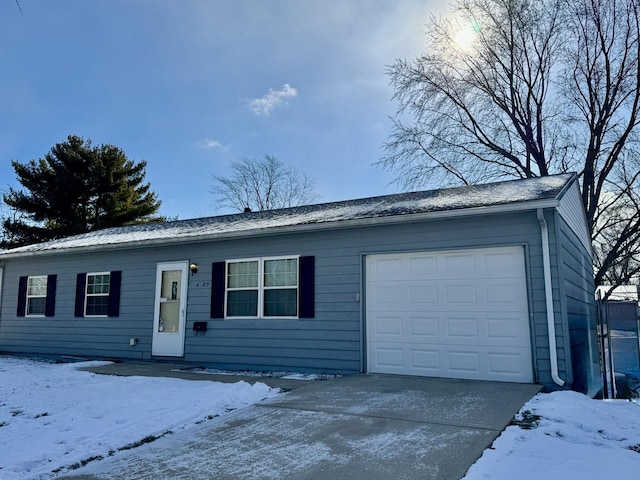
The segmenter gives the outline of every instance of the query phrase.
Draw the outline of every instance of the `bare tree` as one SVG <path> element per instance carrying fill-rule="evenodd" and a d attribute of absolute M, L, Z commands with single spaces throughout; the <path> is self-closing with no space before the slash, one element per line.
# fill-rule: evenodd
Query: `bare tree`
<path fill-rule="evenodd" d="M 307 175 L 299 172 L 293 167 L 287 166 L 273 156 L 266 155 L 261 159 L 243 158 L 231 164 L 231 173 L 228 177 L 217 176 L 213 177 L 215 184 L 211 191 L 216 197 L 216 203 L 222 207 L 227 207 L 240 211 L 250 210 L 258 211 L 297 206 L 310 203 L 317 198 L 313 179 Z"/>
<path fill-rule="evenodd" d="M 638 120 L 640 109 L 640 0 L 456 0 L 454 20 L 431 18 L 428 25 L 426 53 L 413 61 L 397 60 L 388 70 L 399 108 L 380 165 L 396 174 L 397 182 L 408 188 L 438 184 L 470 184 L 492 179 L 533 177 L 571 171 L 579 173 L 584 204 L 596 254 L 595 284 L 622 284 L 640 275 L 640 222 Z M 472 40 L 464 44 L 458 40 L 464 31 Z"/>

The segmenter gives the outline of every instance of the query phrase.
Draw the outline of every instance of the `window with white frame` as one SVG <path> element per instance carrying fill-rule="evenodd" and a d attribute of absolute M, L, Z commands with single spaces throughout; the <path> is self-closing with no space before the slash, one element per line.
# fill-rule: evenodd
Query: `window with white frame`
<path fill-rule="evenodd" d="M 268 259 L 263 261 L 264 269 L 264 316 L 294 317 L 298 314 L 297 310 L 298 296 L 298 258 L 286 258 L 284 259 Z"/>
<path fill-rule="evenodd" d="M 45 316 L 47 293 L 47 275 L 43 276 L 30 276 L 27 280 L 26 303 L 26 316 Z"/>
<path fill-rule="evenodd" d="M 87 273 L 86 278 L 85 303 L 85 316 L 107 316 L 109 308 L 110 276 L 110 272 L 102 272 L 100 273 Z"/>
<path fill-rule="evenodd" d="M 268 258 L 227 261 L 226 278 L 226 317 L 298 317 L 298 257 L 287 257 L 285 258 Z"/>

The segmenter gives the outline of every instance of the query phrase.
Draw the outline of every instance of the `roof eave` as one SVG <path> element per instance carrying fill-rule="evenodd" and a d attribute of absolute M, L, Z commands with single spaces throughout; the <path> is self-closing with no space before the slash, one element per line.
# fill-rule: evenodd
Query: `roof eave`
<path fill-rule="evenodd" d="M 556 198 L 505 204 L 418 213 L 395 215 L 319 223 L 298 224 L 289 226 L 261 228 L 239 231 L 170 238 L 162 238 L 104 244 L 89 246 L 39 250 L 23 252 L 0 254 L 0 260 L 48 255 L 56 255 L 71 254 L 120 249 L 135 249 L 149 246 L 197 243 L 258 236 L 272 236 L 322 230 L 331 230 L 372 226 L 401 223 L 412 223 L 424 221 L 459 218 L 468 216 L 487 215 L 534 210 L 541 208 L 558 208 L 560 201 Z"/>
<path fill-rule="evenodd" d="M 578 177 L 577 173 L 573 172 L 572 171 L 570 179 L 568 180 L 564 186 L 556 196 L 556 200 L 560 201 L 571 187 L 578 181 Z"/>

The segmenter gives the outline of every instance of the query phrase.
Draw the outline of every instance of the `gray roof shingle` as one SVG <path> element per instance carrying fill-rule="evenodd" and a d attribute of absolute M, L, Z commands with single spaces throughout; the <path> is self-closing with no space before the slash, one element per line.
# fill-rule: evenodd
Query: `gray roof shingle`
<path fill-rule="evenodd" d="M 278 229 L 317 225 L 341 227 L 359 220 L 372 220 L 393 217 L 399 221 L 417 214 L 427 214 L 437 212 L 450 212 L 496 206 L 514 207 L 535 201 L 556 201 L 564 190 L 575 178 L 575 173 L 494 183 L 397 194 L 273 210 L 182 220 L 170 222 L 127 226 L 111 228 L 0 252 L 0 258 L 49 252 L 76 251 L 89 248 L 114 247 L 134 244 L 141 245 L 163 241 L 174 242 L 221 238 L 234 235 L 270 233 Z"/>

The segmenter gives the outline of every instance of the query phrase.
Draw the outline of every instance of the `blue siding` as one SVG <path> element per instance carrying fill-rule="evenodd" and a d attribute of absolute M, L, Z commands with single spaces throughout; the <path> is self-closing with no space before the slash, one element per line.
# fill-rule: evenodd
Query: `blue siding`
<path fill-rule="evenodd" d="M 199 265 L 199 272 L 189 276 L 186 337 L 184 361 L 225 368 L 244 369 L 267 369 L 353 373 L 363 371 L 362 259 L 365 255 L 377 253 L 518 245 L 524 245 L 528 280 L 534 374 L 536 381 L 551 386 L 546 323 L 540 229 L 535 212 L 519 213 L 350 228 L 166 246 L 154 246 L 77 254 L 43 255 L 3 260 L 5 271 L 0 326 L 0 350 L 18 353 L 64 354 L 88 357 L 150 359 L 155 287 L 156 263 L 185 260 Z M 294 320 L 271 319 L 229 320 L 210 319 L 210 285 L 212 263 L 231 259 L 280 255 L 315 255 L 315 318 Z M 122 270 L 120 316 L 116 318 L 73 318 L 76 273 Z M 18 318 L 15 313 L 19 275 L 58 274 L 55 318 Z M 551 244 L 554 279 L 554 308 L 557 313 L 558 354 L 561 374 L 566 376 L 570 364 L 569 341 L 562 320 L 556 241 Z M 203 335 L 193 335 L 192 326 L 194 321 L 208 321 L 208 331 Z M 128 345 L 131 337 L 140 339 L 136 346 Z"/>
<path fill-rule="evenodd" d="M 558 248 L 560 252 L 559 277 L 562 287 L 562 315 L 566 319 L 565 326 L 570 343 L 571 363 L 571 388 L 593 396 L 601 389 L 597 344 L 596 321 L 593 270 L 591 256 L 575 233 L 560 215 L 556 214 L 556 220 L 558 227 Z"/>

